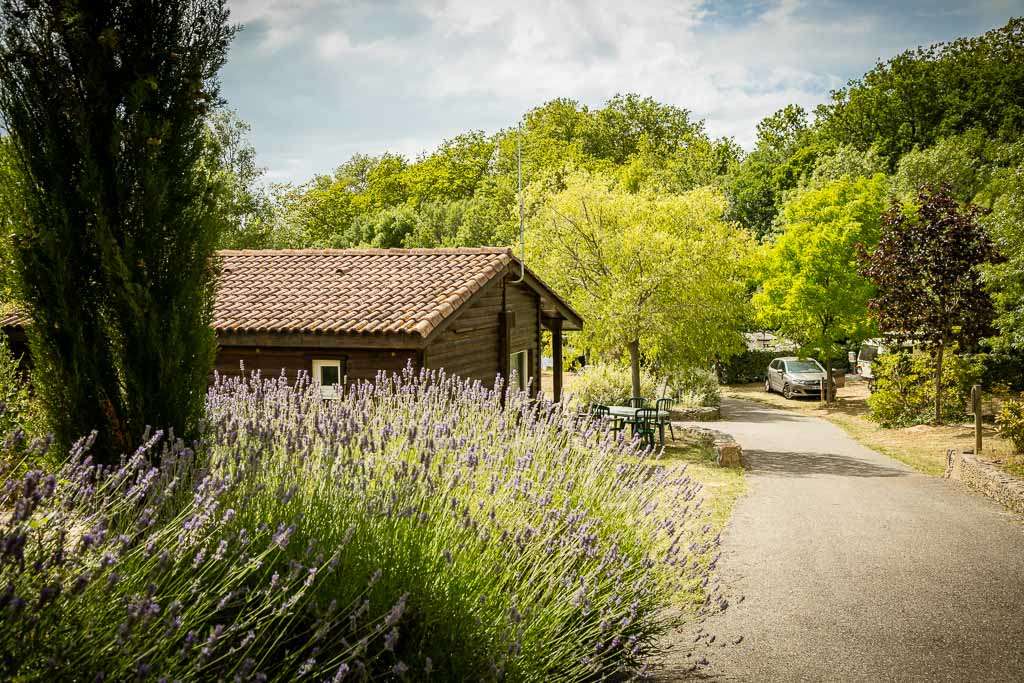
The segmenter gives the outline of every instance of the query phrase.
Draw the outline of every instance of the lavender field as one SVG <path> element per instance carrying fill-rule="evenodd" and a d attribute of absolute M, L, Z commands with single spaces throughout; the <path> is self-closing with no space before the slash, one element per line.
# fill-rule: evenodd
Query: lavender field
<path fill-rule="evenodd" d="M 319 387 L 257 377 L 217 379 L 208 396 L 206 437 L 190 447 L 158 431 L 117 469 L 92 465 L 87 438 L 77 444 L 60 470 L 49 474 L 26 466 L 47 444 L 19 444 L 21 434 L 7 436 L 0 544 L 0 675 L 29 681 L 70 674 L 86 679 L 364 680 L 368 679 L 581 680 L 639 673 L 657 654 L 657 639 L 680 619 L 717 604 L 709 577 L 717 544 L 684 466 L 651 465 L 650 456 L 557 406 L 494 390 L 461 379 L 409 371 L 354 387 L 337 401 L 320 401 Z"/>

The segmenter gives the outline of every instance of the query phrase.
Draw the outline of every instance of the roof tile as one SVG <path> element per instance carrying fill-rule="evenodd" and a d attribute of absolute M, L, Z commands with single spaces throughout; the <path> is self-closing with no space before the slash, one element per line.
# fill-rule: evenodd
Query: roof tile
<path fill-rule="evenodd" d="M 222 270 L 214 311 L 214 329 L 223 332 L 288 332 L 350 334 L 418 334 L 424 337 L 513 260 L 510 249 L 503 248 L 462 248 L 450 249 L 259 250 L 219 252 Z"/>

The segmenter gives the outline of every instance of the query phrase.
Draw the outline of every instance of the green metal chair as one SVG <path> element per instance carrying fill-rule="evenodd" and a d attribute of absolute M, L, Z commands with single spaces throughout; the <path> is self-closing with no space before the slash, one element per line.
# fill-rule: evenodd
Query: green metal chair
<path fill-rule="evenodd" d="M 673 427 L 668 413 L 676 401 L 671 398 L 664 397 L 656 400 L 656 408 L 660 413 L 665 411 L 666 415 L 658 417 L 658 425 L 662 445 L 665 443 L 664 431 L 666 424 L 674 441 L 675 437 Z"/>
<path fill-rule="evenodd" d="M 631 397 L 628 402 L 629 407 L 636 409 L 647 408 L 647 402 L 645 398 L 639 397 Z"/>
<path fill-rule="evenodd" d="M 633 431 L 634 437 L 639 436 L 642 442 L 646 444 L 653 449 L 655 445 L 655 440 L 658 427 L 658 412 L 656 408 L 641 408 L 635 411 L 635 418 L 633 424 Z"/>
<path fill-rule="evenodd" d="M 616 433 L 621 432 L 623 428 L 622 421 L 618 418 L 612 418 L 609 407 L 605 405 L 595 403 L 590 405 L 590 414 L 603 420 L 609 424 L 609 431 Z"/>

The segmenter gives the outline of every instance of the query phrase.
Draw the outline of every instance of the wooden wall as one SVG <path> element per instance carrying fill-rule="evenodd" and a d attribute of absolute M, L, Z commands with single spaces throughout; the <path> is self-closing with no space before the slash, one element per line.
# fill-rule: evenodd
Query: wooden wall
<path fill-rule="evenodd" d="M 429 368 L 444 368 L 448 373 L 479 380 L 490 386 L 503 368 L 500 315 L 503 308 L 514 313 L 515 325 L 510 329 L 508 353 L 529 350 L 530 379 L 534 386 L 539 386 L 540 361 L 539 326 L 540 303 L 539 296 L 524 284 L 507 284 L 501 281 L 494 281 L 425 350 L 425 365 Z"/>
<path fill-rule="evenodd" d="M 463 312 L 425 349 L 425 366 L 431 369 L 444 368 L 449 374 L 479 380 L 488 386 L 493 386 L 494 380 L 499 371 L 499 318 L 502 306 L 502 287 L 490 286 Z"/>
<path fill-rule="evenodd" d="M 362 349 L 328 349 L 269 347 L 223 346 L 217 351 L 216 372 L 227 375 L 237 375 L 240 371 L 240 361 L 244 361 L 246 373 L 259 369 L 264 376 L 279 376 L 283 368 L 289 380 L 294 380 L 300 370 L 311 374 L 313 359 L 324 359 L 347 358 L 347 375 L 350 381 L 373 380 L 378 371 L 399 372 L 411 361 L 417 368 L 419 355 L 415 350 Z"/>

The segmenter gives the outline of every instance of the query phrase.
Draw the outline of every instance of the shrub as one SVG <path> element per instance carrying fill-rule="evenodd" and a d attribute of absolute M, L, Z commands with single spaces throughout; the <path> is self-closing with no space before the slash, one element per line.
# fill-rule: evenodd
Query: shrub
<path fill-rule="evenodd" d="M 719 377 L 721 384 L 729 385 L 761 382 L 765 380 L 768 365 L 776 358 L 787 353 L 769 350 L 748 350 L 729 358 L 718 365 Z"/>
<path fill-rule="evenodd" d="M 28 436 L 37 431 L 37 424 L 40 420 L 37 407 L 32 399 L 26 377 L 17 359 L 11 353 L 4 334 L 0 331 L 0 435 L 11 435 L 11 438 L 23 444 Z M 19 448 L 17 455 L 20 457 L 24 455 Z"/>
<path fill-rule="evenodd" d="M 989 353 L 977 354 L 977 359 L 981 362 L 983 370 L 980 381 L 985 390 L 992 390 L 998 387 L 1002 386 L 1015 391 L 1024 391 L 1024 350 L 1008 349 Z"/>
<path fill-rule="evenodd" d="M 596 403 L 608 405 L 625 405 L 633 395 L 631 371 L 629 367 L 602 363 L 593 363 L 584 366 L 577 376 L 573 384 L 573 397 L 575 402 L 581 405 Z M 642 367 L 641 372 L 641 395 L 646 398 L 655 397 L 659 387 L 654 376 Z"/>
<path fill-rule="evenodd" d="M 277 380 L 217 378 L 208 396 L 208 433 L 197 453 L 158 432 L 118 469 L 95 467 L 88 454 L 92 439 L 77 443 L 67 464 L 54 476 L 35 471 L 7 482 L 0 505 L 14 512 L 0 521 L 0 675 L 6 679 L 155 679 L 280 679 L 401 678 L 449 680 L 593 680 L 636 673 L 679 617 L 671 603 L 681 588 L 698 595 L 715 563 L 702 512 L 694 516 L 694 486 L 678 468 L 651 467 L 626 443 L 593 429 L 576 430 L 573 415 L 518 393 L 501 394 L 470 382 L 410 371 L 353 388 L 337 401 L 323 402 L 314 387 Z"/>
<path fill-rule="evenodd" d="M 874 393 L 867 399 L 871 419 L 886 427 L 900 427 L 930 423 L 934 418 L 935 387 L 933 361 L 927 353 L 895 353 L 878 356 L 872 368 L 876 378 Z M 970 388 L 980 380 L 981 366 L 977 360 L 949 353 L 945 360 L 942 386 L 943 396 L 943 422 L 961 422 L 968 417 Z"/>
<path fill-rule="evenodd" d="M 709 370 L 695 367 L 686 369 L 672 374 L 667 381 L 671 396 L 676 397 L 678 404 L 689 407 L 714 406 L 720 405 L 721 395 L 717 375 Z"/>
<path fill-rule="evenodd" d="M 1005 401 L 996 417 L 997 430 L 1000 436 L 1010 441 L 1016 452 L 1024 454 L 1024 401 L 1020 400 Z"/>

